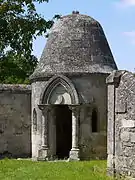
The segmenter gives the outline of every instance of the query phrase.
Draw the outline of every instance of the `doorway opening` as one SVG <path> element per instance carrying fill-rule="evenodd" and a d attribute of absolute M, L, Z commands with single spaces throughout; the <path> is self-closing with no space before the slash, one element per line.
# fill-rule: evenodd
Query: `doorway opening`
<path fill-rule="evenodd" d="M 59 159 L 65 159 L 69 157 L 69 153 L 72 147 L 72 112 L 67 105 L 58 105 L 55 110 L 56 118 L 56 155 L 58 158 Z"/>

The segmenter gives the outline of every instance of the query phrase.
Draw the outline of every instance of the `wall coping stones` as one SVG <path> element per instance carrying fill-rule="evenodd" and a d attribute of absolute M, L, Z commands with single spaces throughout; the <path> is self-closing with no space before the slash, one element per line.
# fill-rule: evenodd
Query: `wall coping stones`
<path fill-rule="evenodd" d="M 124 70 L 114 70 L 106 79 L 106 83 L 109 84 L 113 84 L 118 85 L 120 81 L 121 76 L 128 71 Z"/>
<path fill-rule="evenodd" d="M 77 77 L 81 78 L 82 77 L 93 76 L 98 75 L 105 76 L 105 77 L 109 76 L 110 73 L 103 73 L 99 72 L 101 73 L 97 72 L 91 73 L 87 72 L 89 73 L 86 73 L 82 72 L 84 73 L 78 72 L 79 73 L 75 72 L 72 72 L 68 73 L 59 73 L 45 74 L 47 73 L 40 74 L 36 74 L 38 75 L 33 78 L 33 76 L 32 74 L 29 78 L 31 82 L 32 84 L 32 82 L 41 81 L 47 81 L 54 76 L 57 76 L 62 75 L 67 77 L 69 78 L 74 77 L 78 78 Z"/>
<path fill-rule="evenodd" d="M 4 91 L 11 92 L 15 92 L 18 93 L 16 92 L 23 93 L 31 93 L 31 85 L 19 84 L 0 84 L 0 93 Z"/>

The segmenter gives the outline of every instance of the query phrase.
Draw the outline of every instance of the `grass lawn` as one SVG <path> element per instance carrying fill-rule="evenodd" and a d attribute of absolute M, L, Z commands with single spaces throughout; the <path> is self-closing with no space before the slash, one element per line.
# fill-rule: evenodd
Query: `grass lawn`
<path fill-rule="evenodd" d="M 0 160 L 0 180 L 110 180 L 111 178 L 106 177 L 106 161 L 95 161 L 67 162 L 35 162 L 28 160 L 15 160 L 3 159 L 5 160 Z"/>

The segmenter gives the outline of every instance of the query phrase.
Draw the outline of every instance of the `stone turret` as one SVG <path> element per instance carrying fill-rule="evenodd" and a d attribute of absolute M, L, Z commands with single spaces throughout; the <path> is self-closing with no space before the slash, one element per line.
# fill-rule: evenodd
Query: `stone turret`
<path fill-rule="evenodd" d="M 41 56 L 40 61 L 31 78 L 32 79 L 37 79 L 41 77 L 50 77 L 55 74 L 73 75 L 85 73 L 109 73 L 113 70 L 116 70 L 117 68 L 106 38 L 102 28 L 100 24 L 94 19 L 86 15 L 82 15 L 77 11 L 73 11 L 72 15 L 68 15 L 61 18 L 54 24 L 52 28 L 46 45 Z"/>
<path fill-rule="evenodd" d="M 66 158 L 73 160 L 82 160 L 100 158 L 106 158 L 107 155 L 106 150 L 106 133 L 107 111 L 107 93 L 106 78 L 112 71 L 118 69 L 115 63 L 105 35 L 101 26 L 96 20 L 86 15 L 81 15 L 78 11 L 74 11 L 71 15 L 68 15 L 61 18 L 54 24 L 50 32 L 48 40 L 42 54 L 38 65 L 31 77 L 32 83 L 32 159 L 45 160 L 51 157 Z"/>

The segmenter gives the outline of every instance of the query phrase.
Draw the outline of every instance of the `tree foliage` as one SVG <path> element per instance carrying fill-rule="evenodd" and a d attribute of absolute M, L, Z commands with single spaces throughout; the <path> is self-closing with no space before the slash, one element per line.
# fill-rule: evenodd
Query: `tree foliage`
<path fill-rule="evenodd" d="M 48 0 L 0 0 L 0 82 L 3 83 L 22 83 L 26 82 L 29 76 L 33 71 L 35 67 L 37 64 L 37 58 L 32 55 L 32 44 L 35 37 L 45 34 L 49 28 L 50 29 L 53 24 L 53 20 L 46 21 L 41 15 L 37 13 L 35 3 L 39 3 L 48 2 Z M 55 17 L 57 18 L 60 16 L 56 15 Z"/>

